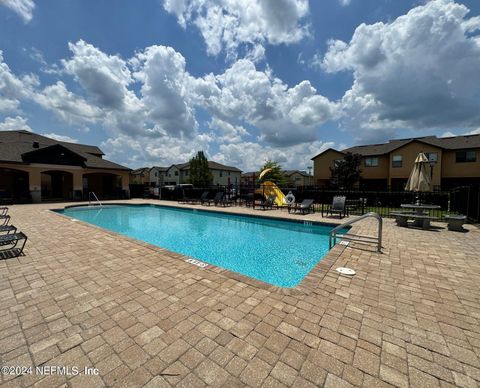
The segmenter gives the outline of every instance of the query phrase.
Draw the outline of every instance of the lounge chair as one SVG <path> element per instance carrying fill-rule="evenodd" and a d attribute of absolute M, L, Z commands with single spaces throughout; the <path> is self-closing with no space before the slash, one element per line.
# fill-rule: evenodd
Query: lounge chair
<path fill-rule="evenodd" d="M 201 198 L 183 198 L 183 199 L 179 201 L 179 203 L 183 203 L 188 204 L 186 203 L 194 204 L 199 202 L 201 203 L 207 199 L 209 193 L 208 191 L 204 191 L 200 197 Z"/>
<path fill-rule="evenodd" d="M 243 200 L 243 204 L 244 203 L 246 207 L 250 207 L 254 205 L 255 199 L 255 195 L 253 193 L 249 193 L 247 194 L 246 194 Z"/>
<path fill-rule="evenodd" d="M 221 201 L 222 201 L 224 194 L 223 192 L 217 192 L 214 197 L 213 199 L 207 199 L 201 202 L 203 206 L 205 204 L 209 206 L 213 204 L 216 205 Z"/>
<path fill-rule="evenodd" d="M 301 203 L 297 203 L 293 205 L 289 205 L 288 207 L 288 211 L 289 213 L 294 212 L 294 213 L 298 212 L 302 214 L 306 214 L 314 211 L 313 206 L 314 200 L 312 199 L 304 199 Z"/>
<path fill-rule="evenodd" d="M 8 207 L 0 207 L 0 215 L 7 215 L 8 211 Z"/>
<path fill-rule="evenodd" d="M 0 234 L 6 233 L 7 234 L 11 234 L 16 233 L 17 229 L 14 225 L 1 225 L 0 228 Z"/>
<path fill-rule="evenodd" d="M 346 197 L 344 196 L 335 196 L 333 199 L 330 209 L 326 210 L 326 215 L 337 215 L 341 218 L 345 217 L 346 215 Z M 323 216 L 323 208 L 322 210 L 322 218 Z"/>
<path fill-rule="evenodd" d="M 19 233 L 0 235 L 0 258 L 6 258 L 17 257 L 21 255 L 27 241 L 27 237 L 24 233 L 20 232 Z M 21 241 L 23 241 L 22 247 L 17 248 L 17 244 Z"/>
<path fill-rule="evenodd" d="M 276 206 L 275 202 L 276 196 L 274 195 L 272 195 L 268 197 L 260 204 L 260 206 L 262 210 L 273 209 L 274 206 Z"/>
<path fill-rule="evenodd" d="M 214 204 L 217 206 L 225 206 L 223 207 L 231 206 L 233 205 L 235 201 L 229 198 L 225 195 L 221 198 L 221 200 Z"/>
<path fill-rule="evenodd" d="M 8 225 L 9 222 L 11 217 L 9 216 L 11 215 L 0 215 L 0 225 Z"/>

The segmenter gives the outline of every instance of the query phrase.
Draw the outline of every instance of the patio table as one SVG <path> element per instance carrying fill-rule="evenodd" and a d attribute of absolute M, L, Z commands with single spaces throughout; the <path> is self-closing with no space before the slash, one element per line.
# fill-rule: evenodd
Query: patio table
<path fill-rule="evenodd" d="M 437 205 L 419 204 L 401 204 L 400 207 L 402 208 L 411 209 L 415 211 L 415 215 L 420 216 L 424 215 L 424 211 L 434 210 L 439 209 L 441 209 L 441 206 Z M 414 220 L 414 225 L 417 226 L 425 226 L 425 221 L 420 218 Z"/>

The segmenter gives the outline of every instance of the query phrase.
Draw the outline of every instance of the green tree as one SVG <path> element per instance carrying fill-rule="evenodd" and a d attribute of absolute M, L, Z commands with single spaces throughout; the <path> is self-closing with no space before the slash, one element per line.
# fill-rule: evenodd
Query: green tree
<path fill-rule="evenodd" d="M 213 180 L 213 177 L 208 165 L 208 161 L 203 151 L 199 151 L 190 161 L 190 183 L 197 187 L 206 187 L 212 184 Z"/>
<path fill-rule="evenodd" d="M 362 158 L 361 155 L 357 154 L 347 153 L 344 158 L 335 162 L 335 166 L 330 168 L 331 174 L 331 185 L 336 188 L 345 189 L 349 190 L 354 188 L 356 184 L 360 181 L 361 173 L 360 167 Z"/>
<path fill-rule="evenodd" d="M 271 171 L 270 171 L 263 176 L 262 180 L 263 182 L 268 181 L 270 181 L 274 183 L 279 186 L 285 186 L 287 182 L 287 180 L 282 170 L 282 167 L 278 162 L 274 161 L 267 161 L 260 171 L 262 171 L 266 169 L 271 169 Z"/>

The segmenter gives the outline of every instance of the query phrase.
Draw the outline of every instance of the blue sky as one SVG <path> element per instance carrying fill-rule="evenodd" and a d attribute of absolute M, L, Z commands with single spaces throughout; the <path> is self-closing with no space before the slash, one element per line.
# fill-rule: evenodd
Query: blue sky
<path fill-rule="evenodd" d="M 259 168 L 267 159 L 279 160 L 286 168 L 306 169 L 311 164 L 310 158 L 328 147 L 342 148 L 356 144 L 385 141 L 389 139 L 434 134 L 440 136 L 480 133 L 480 5 L 478 1 L 433 0 L 429 1 L 357 0 L 134 0 L 112 1 L 60 0 L 54 1 L 4 0 L 0 10 L 0 130 L 25 129 L 67 140 L 99 145 L 111 160 L 133 167 L 179 163 L 189 159 L 197 150 L 204 149 L 211 159 L 247 170 Z"/>

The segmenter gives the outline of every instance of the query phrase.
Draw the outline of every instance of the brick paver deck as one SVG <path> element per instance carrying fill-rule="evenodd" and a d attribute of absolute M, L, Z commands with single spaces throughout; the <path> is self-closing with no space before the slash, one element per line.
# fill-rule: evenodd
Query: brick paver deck
<path fill-rule="evenodd" d="M 205 270 L 185 262 L 182 256 L 65 218 L 46 210 L 60 205 L 42 205 L 11 206 L 12 222 L 29 236 L 24 257 L 0 261 L 0 364 L 14 366 L 98 368 L 98 375 L 50 372 L 2 376 L 2 386 L 83 387 L 107 386 L 190 387 L 204 386 L 305 387 L 395 386 L 400 387 L 475 387 L 480 385 L 480 230 L 470 225 L 468 233 L 449 232 L 445 228 L 428 231 L 399 228 L 390 220 L 384 220 L 384 254 L 375 253 L 373 249 L 337 248 L 329 254 L 332 269 L 318 267 L 309 287 L 290 294 L 246 280 L 219 269 Z M 339 276 L 334 269 L 345 264 L 358 272 L 352 279 Z M 363 220 L 355 229 L 369 234 L 375 223 Z M 269 211 L 268 215 L 285 216 L 287 212 Z M 235 208 L 235 212 L 264 212 Z M 320 219 L 320 215 L 312 215 L 304 219 Z"/>

